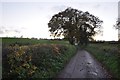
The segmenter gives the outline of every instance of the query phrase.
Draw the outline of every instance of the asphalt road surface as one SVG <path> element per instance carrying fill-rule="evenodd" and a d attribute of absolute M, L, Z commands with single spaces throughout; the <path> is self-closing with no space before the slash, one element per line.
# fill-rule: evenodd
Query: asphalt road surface
<path fill-rule="evenodd" d="M 95 61 L 97 60 L 93 58 L 93 56 L 86 51 L 84 50 L 79 50 L 77 53 L 70 61 L 60 73 L 58 76 L 58 78 L 110 78 L 108 73 L 107 72 L 101 65 L 98 61 Z"/>

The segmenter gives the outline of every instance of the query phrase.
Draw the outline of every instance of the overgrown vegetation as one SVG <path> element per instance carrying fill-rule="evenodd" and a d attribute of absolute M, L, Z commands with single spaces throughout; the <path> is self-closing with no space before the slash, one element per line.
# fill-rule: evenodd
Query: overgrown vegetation
<path fill-rule="evenodd" d="M 11 47 L 11 46 L 6 48 L 7 51 L 5 52 L 9 51 L 8 52 L 6 56 L 6 57 L 7 58 L 3 57 L 3 79 L 5 77 L 14 79 L 19 78 L 30 78 L 30 77 L 34 75 L 32 74 L 36 71 L 37 67 L 36 66 L 32 64 L 31 59 L 32 55 L 31 57 L 32 54 L 27 52 L 30 48 L 27 46 L 22 46 L 22 47 L 17 45 L 13 47 Z M 7 64 L 4 63 L 5 59 L 7 62 L 6 61 Z"/>
<path fill-rule="evenodd" d="M 28 79 L 31 78 L 51 78 L 56 77 L 57 73 L 63 69 L 65 64 L 66 64 L 71 57 L 76 53 L 76 47 L 69 44 L 68 43 L 64 44 L 66 42 L 62 41 L 64 43 L 62 44 L 57 43 L 59 44 L 53 42 L 52 44 L 46 43 L 30 45 L 21 45 L 21 46 L 16 44 L 11 46 L 12 45 L 7 46 L 3 46 L 2 51 L 3 63 L 2 65 L 3 69 L 2 74 L 3 78 L 13 78 L 11 79 L 18 78 Z M 59 40 L 58 42 L 60 42 Z"/>
<path fill-rule="evenodd" d="M 119 78 L 120 76 L 120 68 L 119 70 L 120 64 L 120 45 L 116 44 L 102 43 L 99 43 L 95 44 L 88 44 L 90 45 L 86 47 L 87 52 L 88 51 L 96 57 L 101 63 L 105 65 L 105 67 L 109 70 L 107 71 L 111 72 L 114 78 Z"/>

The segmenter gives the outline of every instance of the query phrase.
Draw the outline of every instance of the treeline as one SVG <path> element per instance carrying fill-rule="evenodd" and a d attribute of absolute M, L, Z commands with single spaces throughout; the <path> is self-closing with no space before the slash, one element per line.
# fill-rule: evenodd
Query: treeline
<path fill-rule="evenodd" d="M 116 44 L 120 44 L 120 41 L 90 41 L 90 43 L 103 43 Z"/>
<path fill-rule="evenodd" d="M 65 40 L 63 39 L 57 38 L 53 39 L 41 38 L 33 38 L 35 37 L 29 38 L 17 37 L 0 37 L 2 39 L 28 39 L 41 40 Z"/>
<path fill-rule="evenodd" d="M 68 40 L 64 38 L 62 39 L 58 38 L 54 39 L 40 38 L 24 38 L 12 37 L 1 37 L 3 41 L 6 40 L 12 40 L 12 41 L 17 39 L 22 40 L 45 40 L 58 41 L 62 41 L 60 40 L 65 41 L 66 41 Z M 116 41 L 109 41 L 99 40 L 97 41 L 89 41 L 89 43 L 103 43 L 116 44 L 120 44 L 120 40 Z M 16 41 L 16 43 L 17 43 L 17 42 Z"/>

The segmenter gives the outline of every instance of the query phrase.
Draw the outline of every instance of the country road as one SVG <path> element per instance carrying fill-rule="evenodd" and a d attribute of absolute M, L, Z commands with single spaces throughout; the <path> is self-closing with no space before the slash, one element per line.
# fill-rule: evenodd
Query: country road
<path fill-rule="evenodd" d="M 70 61 L 60 73 L 58 76 L 58 78 L 110 78 L 108 73 L 107 72 L 101 65 L 97 60 L 96 62 L 96 58 L 95 60 L 92 55 L 86 51 L 84 50 L 78 50 L 77 54 L 73 57 Z"/>

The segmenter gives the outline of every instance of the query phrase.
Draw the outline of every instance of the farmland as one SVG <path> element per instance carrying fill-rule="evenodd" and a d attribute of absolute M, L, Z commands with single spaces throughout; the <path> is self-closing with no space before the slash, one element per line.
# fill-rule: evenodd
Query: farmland
<path fill-rule="evenodd" d="M 6 38 L 2 38 L 2 43 L 5 47 L 5 45 L 9 45 L 12 46 L 13 45 L 14 46 L 16 44 L 21 46 L 22 45 L 27 45 L 40 44 L 69 44 L 69 42 L 67 41 L 51 40 L 43 39 L 38 40 L 36 39 L 22 38 L 12 38 L 4 37 Z"/>

